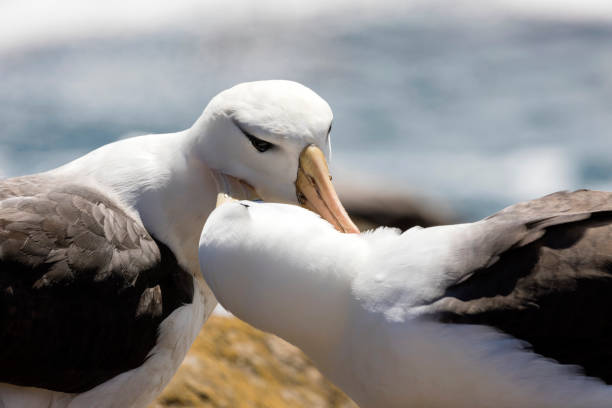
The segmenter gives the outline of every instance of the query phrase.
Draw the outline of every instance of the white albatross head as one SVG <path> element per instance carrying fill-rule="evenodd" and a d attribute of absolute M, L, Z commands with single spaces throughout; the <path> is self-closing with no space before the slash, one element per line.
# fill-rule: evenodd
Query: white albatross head
<path fill-rule="evenodd" d="M 235 178 L 251 186 L 259 197 L 266 201 L 277 202 L 298 203 L 318 213 L 338 229 L 345 232 L 359 232 L 341 204 L 331 183 L 326 160 L 331 156 L 330 134 L 333 115 L 329 105 L 309 88 L 295 82 L 280 80 L 243 83 L 222 92 L 213 98 L 191 130 L 197 134 L 196 149 L 201 160 L 215 172 L 219 192 L 236 193 L 230 188 Z"/>
<path fill-rule="evenodd" d="M 360 270 L 368 244 L 363 234 L 342 234 L 314 213 L 293 205 L 244 201 L 223 202 L 219 199 L 217 209 L 211 213 L 202 231 L 199 244 L 199 261 L 202 274 L 220 303 L 238 317 L 263 330 L 274 333 L 297 345 L 308 353 L 322 353 L 337 339 L 342 328 L 340 322 L 345 320 L 351 294 L 350 286 L 353 272 Z"/>

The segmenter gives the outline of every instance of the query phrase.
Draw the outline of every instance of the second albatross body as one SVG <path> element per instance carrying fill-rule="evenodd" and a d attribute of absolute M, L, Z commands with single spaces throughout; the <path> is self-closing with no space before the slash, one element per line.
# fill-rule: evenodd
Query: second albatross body
<path fill-rule="evenodd" d="M 315 214 L 295 206 L 254 203 L 246 201 L 223 204 L 208 218 L 200 242 L 200 259 L 206 280 L 223 306 L 238 317 L 263 330 L 277 334 L 301 348 L 323 372 L 363 408 L 485 408 L 489 407 L 586 408 L 612 407 L 612 223 L 612 193 L 588 191 L 558 193 L 513 206 L 476 223 L 424 228 L 416 227 L 405 232 L 384 228 L 361 234 L 340 234 Z"/>

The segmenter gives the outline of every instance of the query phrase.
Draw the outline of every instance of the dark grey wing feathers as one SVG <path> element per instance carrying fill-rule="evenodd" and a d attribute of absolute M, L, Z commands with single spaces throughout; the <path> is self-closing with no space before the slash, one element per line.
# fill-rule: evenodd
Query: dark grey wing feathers
<path fill-rule="evenodd" d="M 462 281 L 466 279 L 466 275 L 471 275 L 476 271 L 486 270 L 497 262 L 502 254 L 512 249 L 528 245 L 542 238 L 550 228 L 560 225 L 570 225 L 581 221 L 585 221 L 597 214 L 602 214 L 612 211 L 612 193 L 584 190 L 579 190 L 575 192 L 559 192 L 534 200 L 516 204 L 505 209 L 476 223 L 468 224 L 461 233 L 461 240 L 456 245 L 455 251 L 461 255 L 457 261 L 457 269 L 453 273 L 457 281 Z"/>
<path fill-rule="evenodd" d="M 478 228 L 488 242 L 483 244 L 490 252 L 490 262 L 476 263 L 474 269 L 465 272 L 447 289 L 445 294 L 430 305 L 430 311 L 444 322 L 489 325 L 528 342 L 536 352 L 564 363 L 581 366 L 586 373 L 612 384 L 612 301 L 612 193 L 582 190 L 571 193 L 562 192 L 510 207 L 480 222 Z"/>
<path fill-rule="evenodd" d="M 51 177 L 31 176 L 0 181 L 0 381 L 18 385 L 41 387 L 64 392 L 82 392 L 143 363 L 156 341 L 159 323 L 176 308 L 191 301 L 193 290 L 191 276 L 180 267 L 171 251 L 161 243 L 154 240 L 139 222 L 130 217 L 119 205 L 96 189 L 83 185 L 71 184 Z"/>

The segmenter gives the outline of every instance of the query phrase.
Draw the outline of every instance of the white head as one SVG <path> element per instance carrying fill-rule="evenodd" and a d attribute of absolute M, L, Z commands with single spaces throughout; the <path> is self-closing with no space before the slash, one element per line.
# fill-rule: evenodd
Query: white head
<path fill-rule="evenodd" d="M 356 273 L 364 243 L 360 235 L 340 233 L 314 213 L 293 205 L 260 203 L 242 201 L 223 204 L 211 213 L 203 229 L 199 246 L 200 267 L 205 279 L 222 305 L 240 318 L 261 329 L 275 333 L 301 347 L 308 353 L 316 353 L 316 347 L 325 348 L 338 330 L 349 303 L 351 275 Z M 326 334 L 321 336 L 322 328 Z"/>
<path fill-rule="evenodd" d="M 298 83 L 278 80 L 253 82 L 240 84 L 218 94 L 209 104 L 202 115 L 190 130 L 197 135 L 195 149 L 200 158 L 207 166 L 220 174 L 232 176 L 249 184 L 263 200 L 276 202 L 300 203 L 319 213 L 341 230 L 352 232 L 358 231 L 342 207 L 330 182 L 326 160 L 331 156 L 330 133 L 333 116 L 329 105 L 313 91 Z"/>

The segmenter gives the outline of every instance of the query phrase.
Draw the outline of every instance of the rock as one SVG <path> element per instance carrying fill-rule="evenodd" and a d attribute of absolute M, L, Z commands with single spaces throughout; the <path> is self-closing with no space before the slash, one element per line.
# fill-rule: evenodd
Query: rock
<path fill-rule="evenodd" d="M 424 227 L 455 223 L 458 219 L 449 208 L 438 202 L 398 187 L 392 188 L 379 182 L 370 182 L 360 185 L 343 182 L 337 185 L 338 194 L 349 215 L 361 230 L 371 229 L 382 225 L 397 228 L 404 230 L 416 225 Z"/>
<path fill-rule="evenodd" d="M 233 317 L 217 316 L 213 315 L 205 325 L 171 383 L 149 408 L 174 407 L 276 408 L 302 407 L 307 408 L 358 408 L 355 404 L 339 390 L 327 381 L 300 350 L 274 335 L 262 332 Z"/>

